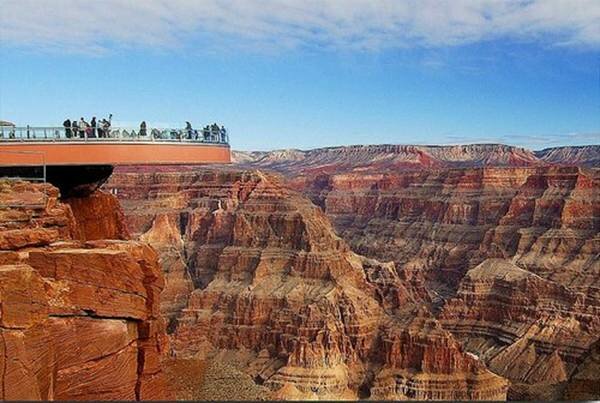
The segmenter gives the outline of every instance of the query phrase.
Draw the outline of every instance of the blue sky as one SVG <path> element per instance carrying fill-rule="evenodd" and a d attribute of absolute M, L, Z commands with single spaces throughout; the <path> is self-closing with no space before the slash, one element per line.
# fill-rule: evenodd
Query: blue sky
<path fill-rule="evenodd" d="M 537 149 L 560 144 L 600 144 L 600 1 L 439 1 L 405 2 L 346 0 L 299 1 L 279 0 L 218 1 L 152 0 L 143 3 L 125 0 L 58 0 L 52 1 L 4 0 L 0 18 L 0 118 L 20 124 L 58 125 L 66 118 L 114 115 L 115 124 L 137 125 L 142 119 L 159 126 L 181 126 L 187 119 L 197 126 L 216 121 L 230 128 L 233 148 L 245 150 L 316 147 L 345 144 L 403 143 L 438 144 L 501 142 Z M 52 19 L 63 18 L 67 23 L 57 25 Z"/>

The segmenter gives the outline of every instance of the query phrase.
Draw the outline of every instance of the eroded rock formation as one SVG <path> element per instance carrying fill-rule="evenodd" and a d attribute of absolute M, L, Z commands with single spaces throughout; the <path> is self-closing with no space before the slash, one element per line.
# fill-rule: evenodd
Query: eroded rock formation
<path fill-rule="evenodd" d="M 583 353 L 597 337 L 600 300 L 600 195 L 600 180 L 596 170 L 573 167 L 546 167 L 542 168 L 481 169 L 433 171 L 379 175 L 337 174 L 327 180 L 328 186 L 317 193 L 309 187 L 312 197 L 321 204 L 342 235 L 356 251 L 378 259 L 393 260 L 406 278 L 429 294 L 434 306 L 441 306 L 457 290 L 461 306 L 470 308 L 468 318 L 455 311 L 456 301 L 452 300 L 444 309 L 443 324 L 467 343 L 468 349 L 480 355 L 494 371 L 512 380 L 516 384 L 537 385 L 558 384 L 565 381 L 584 357 Z M 501 270 L 488 273 L 496 288 L 474 286 L 467 271 L 490 258 L 503 259 L 510 264 L 497 263 Z M 499 285 L 494 275 L 511 277 L 513 267 L 531 275 L 525 280 Z M 473 305 L 473 287 L 480 293 L 485 306 Z M 496 294 L 510 295 L 509 300 L 492 301 Z M 501 322 L 498 317 L 485 319 L 487 311 L 504 316 Z M 546 304 L 561 313 L 548 314 Z M 532 299 L 514 299 L 526 292 Z M 541 397 L 533 393 L 514 397 Z M 534 298 L 538 293 L 546 293 L 542 299 Z M 516 318 L 514 309 L 523 314 Z"/>
<path fill-rule="evenodd" d="M 457 295 L 446 303 L 440 319 L 444 326 L 462 339 L 467 349 L 481 356 L 493 371 L 511 379 L 515 398 L 535 398 L 540 384 L 546 388 L 566 382 L 585 357 L 588 350 L 597 339 L 600 332 L 600 306 L 595 298 L 586 293 L 570 288 L 521 268 L 514 263 L 503 259 L 488 259 L 468 272 L 461 282 Z M 546 398 L 556 398 L 560 395 L 542 395 Z"/>
<path fill-rule="evenodd" d="M 452 331 L 467 348 L 487 363 L 489 368 L 512 381 L 510 398 L 559 398 L 566 382 L 573 378 L 598 334 L 600 283 L 600 178 L 598 169 L 593 167 L 599 156 L 599 146 L 551 148 L 535 154 L 536 162 L 530 166 L 513 167 L 488 158 L 481 168 L 451 169 L 447 166 L 406 167 L 394 172 L 376 160 L 373 164 L 349 165 L 346 157 L 328 159 L 326 165 L 310 167 L 296 157 L 286 162 L 287 155 L 270 165 L 285 175 L 290 185 L 306 194 L 325 211 L 339 233 L 355 251 L 371 258 L 394 262 L 400 276 L 414 293 L 420 293 L 439 318 L 445 328 Z M 254 155 L 245 165 L 267 166 L 262 157 Z M 460 157 L 466 166 L 474 166 L 468 154 Z M 354 151 L 360 155 L 371 148 Z"/>
<path fill-rule="evenodd" d="M 130 238 L 122 210 L 116 197 L 108 193 L 96 191 L 85 197 L 74 197 L 62 200 L 70 206 L 76 221 L 78 232 L 76 235 L 79 239 L 89 240 L 106 239 L 115 239 L 126 240 Z"/>
<path fill-rule="evenodd" d="M 504 399 L 507 383 L 486 369 L 482 361 L 466 353 L 450 333 L 442 327 L 420 300 L 419 290 L 398 275 L 393 263 L 384 263 L 355 254 L 335 233 L 323 212 L 304 198 L 284 186 L 274 177 L 255 172 L 226 169 L 204 169 L 151 173 L 131 168 L 118 170 L 108 186 L 121 199 L 132 234 L 162 249 L 167 272 L 163 311 L 171 321 L 173 351 L 180 356 L 201 355 L 214 350 L 244 352 L 249 355 L 244 370 L 258 382 L 268 386 L 279 398 L 302 397 L 338 398 L 349 397 L 464 399 Z"/>
<path fill-rule="evenodd" d="M 164 169 L 156 176 L 120 171 L 112 185 L 127 203 L 128 220 L 146 240 L 168 238 L 177 280 L 173 282 L 177 301 L 170 309 L 176 334 L 190 346 L 262 349 L 249 366 L 253 375 L 281 393 L 304 398 L 315 397 L 301 383 L 318 372 L 312 362 L 327 362 L 330 368 L 318 376 L 325 380 L 321 396 L 341 396 L 349 391 L 383 398 L 450 396 L 447 391 L 475 381 L 447 377 L 440 394 L 434 393 L 436 378 L 428 382 L 429 367 L 415 365 L 400 346 L 410 346 L 412 354 L 434 357 L 437 353 L 468 373 L 470 367 L 448 351 L 470 351 L 467 356 L 511 381 L 509 398 L 556 398 L 584 384 L 576 379 L 588 379 L 590 371 L 584 362 L 597 339 L 600 301 L 600 178 L 595 165 L 599 155 L 598 146 L 557 148 L 536 152 L 502 145 L 438 146 L 343 146 L 307 151 L 291 150 L 235 154 L 239 166 L 277 171 L 289 187 L 307 195 L 330 219 L 345 249 L 324 244 L 337 259 L 322 258 L 320 265 L 341 267 L 354 256 L 358 256 L 368 286 L 343 282 L 333 275 L 324 276 L 342 290 L 360 289 L 358 301 L 367 305 L 370 286 L 375 288 L 375 303 L 359 309 L 354 301 L 347 317 L 367 315 L 375 319 L 372 348 L 346 348 L 337 325 L 318 339 L 324 350 L 340 351 L 343 361 L 337 361 L 314 347 L 314 342 L 302 347 L 302 360 L 289 344 L 273 349 L 273 322 L 287 324 L 291 319 L 282 308 L 290 306 L 312 321 L 329 314 L 320 301 L 318 313 L 303 311 L 288 300 L 289 276 L 298 277 L 294 271 L 273 281 L 274 272 L 267 271 L 272 290 L 259 281 L 264 267 L 304 267 L 295 250 L 318 252 L 310 243 L 281 244 L 261 241 L 281 224 L 272 216 L 299 208 L 291 195 L 281 191 L 248 192 L 250 199 L 239 198 L 228 182 L 240 182 L 212 172 L 173 175 Z M 219 328 L 217 339 L 194 336 L 194 326 L 200 323 L 202 328 Z M 316 213 L 301 213 L 305 231 L 313 227 L 306 224 Z M 267 255 L 277 263 L 285 249 L 286 263 L 265 264 Z M 422 345 L 437 346 L 426 353 L 417 352 Z M 279 238 L 297 237 L 286 230 Z M 185 297 L 190 287 L 196 288 L 186 302 Z M 304 306 L 315 302 L 302 296 Z M 333 305 L 346 305 L 338 299 L 331 300 Z M 421 393 L 413 388 L 418 377 Z M 410 376 L 404 372 L 407 366 L 414 369 Z M 243 276 L 231 267 L 243 267 Z M 351 333 L 350 340 L 360 340 L 359 335 Z M 176 206 L 177 213 L 169 212 L 169 205 Z M 276 302 L 279 309 L 275 314 L 271 304 Z M 372 356 L 376 349 L 384 358 Z M 255 321 L 268 330 L 258 330 Z M 281 197 L 290 203 L 274 202 Z M 310 287 L 310 295 L 319 295 Z"/>
<path fill-rule="evenodd" d="M 99 231 L 109 228 L 116 228 L 116 224 L 94 227 L 84 222 L 80 228 L 69 206 L 58 201 L 58 190 L 50 185 L 2 182 L 0 186 L 0 398 L 8 400 L 53 399 L 59 400 L 160 399 L 169 398 L 160 365 L 161 358 L 166 350 L 166 339 L 163 321 L 159 312 L 159 297 L 163 284 L 156 253 L 148 245 L 135 241 L 103 240 L 86 241 L 84 236 L 107 238 L 116 234 L 112 230 L 104 237 Z M 97 211 L 107 211 L 101 202 L 107 200 L 107 195 L 98 194 L 88 200 L 76 202 L 77 217 L 90 217 Z"/>
<path fill-rule="evenodd" d="M 510 258 L 517 255 L 522 264 L 532 267 L 542 258 L 550 257 L 550 250 L 554 261 L 548 275 L 566 275 L 555 269 L 565 263 L 569 266 L 576 282 L 585 288 L 587 273 L 595 279 L 595 273 L 582 269 L 597 252 L 597 234 L 600 227 L 600 207 L 597 190 L 600 185 L 597 171 L 574 167 L 546 168 L 491 168 L 412 172 L 393 174 L 337 174 L 328 178 L 325 186 L 318 188 L 312 183 L 292 181 L 294 186 L 305 190 L 316 203 L 321 205 L 339 232 L 357 252 L 384 260 L 393 260 L 411 278 L 422 272 L 425 279 L 455 288 L 466 271 L 490 257 Z M 326 182 L 321 178 L 314 178 L 317 183 Z"/>

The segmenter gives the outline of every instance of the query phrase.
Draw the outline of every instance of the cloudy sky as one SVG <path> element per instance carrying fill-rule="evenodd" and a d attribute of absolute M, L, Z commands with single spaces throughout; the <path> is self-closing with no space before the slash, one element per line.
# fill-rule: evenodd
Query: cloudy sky
<path fill-rule="evenodd" d="M 231 129 L 233 146 L 238 149 L 305 148 L 330 145 L 366 143 L 431 143 L 501 142 L 538 148 L 557 144 L 600 144 L 600 0 L 479 0 L 320 0 L 2 0 L 0 11 L 0 118 L 21 124 L 58 125 L 66 118 L 113 115 L 122 125 L 137 125 L 142 119 L 156 125 L 181 125 L 186 119 L 198 126 L 217 120 Z"/>

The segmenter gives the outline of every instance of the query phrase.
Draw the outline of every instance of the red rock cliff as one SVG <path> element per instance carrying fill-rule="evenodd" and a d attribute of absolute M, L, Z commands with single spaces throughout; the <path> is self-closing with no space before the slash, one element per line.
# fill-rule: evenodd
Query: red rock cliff
<path fill-rule="evenodd" d="M 51 399 L 61 400 L 158 399 L 168 398 L 160 363 L 166 347 L 163 321 L 159 314 L 159 297 L 163 284 L 156 253 L 147 245 L 133 241 L 104 240 L 86 241 L 80 239 L 92 233 L 92 238 L 102 238 L 101 225 L 90 233 L 91 225 L 79 226 L 68 205 L 57 201 L 58 191 L 49 185 L 1 182 L 0 187 L 0 398 L 8 400 Z M 86 204 L 93 211 L 104 208 L 95 205 L 96 200 L 107 200 L 105 195 L 97 194 L 89 200 L 76 202 L 79 206 Z M 108 236 L 112 237 L 116 233 L 110 230 Z"/>
<path fill-rule="evenodd" d="M 598 341 L 600 294 L 600 179 L 597 169 L 573 166 L 495 167 L 391 172 L 374 164 L 361 170 L 330 161 L 327 169 L 334 174 L 301 170 L 287 181 L 294 187 L 304 192 L 322 208 L 340 234 L 354 250 L 368 257 L 394 262 L 407 287 L 431 302 L 444 327 L 454 333 L 468 350 L 478 355 L 490 368 L 513 382 L 509 397 L 542 399 L 560 397 L 562 387 L 581 364 L 593 343 Z"/>
<path fill-rule="evenodd" d="M 355 254 L 333 230 L 326 216 L 306 199 L 285 187 L 275 178 L 261 173 L 221 169 L 197 169 L 184 172 L 145 173 L 141 170 L 130 169 L 117 171 L 108 186 L 121 199 L 132 233 L 163 250 L 163 260 L 168 261 L 163 311 L 171 321 L 174 352 L 179 356 L 205 353 L 207 349 L 251 352 L 245 370 L 255 379 L 273 389 L 281 399 L 294 396 L 331 398 L 356 397 L 439 399 L 504 399 L 506 391 L 506 381 L 487 370 L 482 362 L 465 353 L 451 334 L 442 327 L 397 274 L 393 264 L 383 264 Z"/>

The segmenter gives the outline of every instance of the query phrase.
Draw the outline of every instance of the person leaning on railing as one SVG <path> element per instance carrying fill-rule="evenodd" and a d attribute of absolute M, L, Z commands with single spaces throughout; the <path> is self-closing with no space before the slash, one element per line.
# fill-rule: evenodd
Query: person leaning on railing
<path fill-rule="evenodd" d="M 99 137 L 104 138 L 110 137 L 110 122 L 107 120 L 103 118 L 100 123 L 100 128 L 98 128 L 99 136 Z"/>

